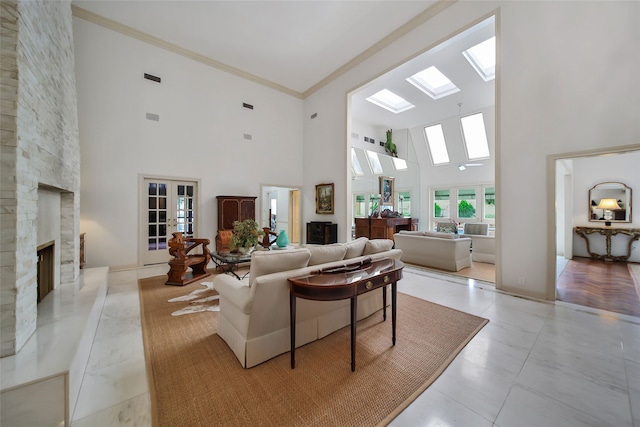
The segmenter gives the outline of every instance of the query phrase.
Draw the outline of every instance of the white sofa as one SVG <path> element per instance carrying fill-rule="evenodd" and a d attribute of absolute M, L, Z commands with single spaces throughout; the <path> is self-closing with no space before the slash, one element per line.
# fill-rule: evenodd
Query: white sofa
<path fill-rule="evenodd" d="M 277 251 L 257 251 L 252 254 L 249 278 L 242 281 L 223 273 L 214 278 L 213 285 L 220 295 L 220 309 L 217 322 L 217 333 L 230 347 L 244 368 L 250 368 L 290 350 L 289 278 L 306 275 L 323 268 L 348 264 L 369 257 L 373 260 L 388 258 L 400 259 L 401 251 L 393 248 L 393 241 L 386 239 L 369 240 L 363 237 L 350 242 L 327 245 L 308 245 L 304 247 Z M 298 347 L 323 337 L 350 324 L 350 305 L 348 300 L 326 302 L 298 299 L 296 321 L 296 346 Z M 366 317 L 382 308 L 382 291 L 372 291 L 358 297 L 358 320 Z"/>
<path fill-rule="evenodd" d="M 495 264 L 495 236 L 474 235 L 471 236 L 472 242 L 472 261 L 479 262 Z"/>
<path fill-rule="evenodd" d="M 471 238 L 460 237 L 451 233 L 446 233 L 426 231 L 399 231 L 401 232 L 394 234 L 395 248 L 402 250 L 401 260 L 408 263 L 451 271 L 458 271 L 471 265 L 471 256 L 470 252 L 471 244 Z"/>

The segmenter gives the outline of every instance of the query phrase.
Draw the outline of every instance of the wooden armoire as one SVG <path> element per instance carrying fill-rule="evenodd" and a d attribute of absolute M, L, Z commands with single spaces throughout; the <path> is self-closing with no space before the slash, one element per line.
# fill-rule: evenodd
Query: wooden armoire
<path fill-rule="evenodd" d="M 221 252 L 228 248 L 230 243 L 231 233 L 234 221 L 241 221 L 247 219 L 255 219 L 256 210 L 255 203 L 257 196 L 217 196 L 218 212 L 218 234 L 216 237 L 216 251 Z"/>

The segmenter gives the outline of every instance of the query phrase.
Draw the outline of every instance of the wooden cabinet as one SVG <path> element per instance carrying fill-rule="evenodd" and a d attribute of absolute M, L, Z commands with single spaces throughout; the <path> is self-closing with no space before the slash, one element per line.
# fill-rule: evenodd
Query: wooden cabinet
<path fill-rule="evenodd" d="M 255 201 L 257 197 L 253 196 L 217 196 L 218 210 L 218 231 L 223 230 L 232 230 L 234 221 L 241 221 L 247 219 L 255 219 Z"/>
<path fill-rule="evenodd" d="M 308 222 L 307 225 L 307 243 L 312 244 L 326 244 L 337 243 L 337 224 L 333 224 L 330 222 Z"/>
<path fill-rule="evenodd" d="M 394 234 L 401 230 L 410 230 L 415 231 L 418 227 L 418 219 L 412 218 L 399 217 L 395 218 L 355 218 L 355 237 L 366 237 L 370 239 L 375 239 L 380 238 L 393 240 L 393 234 Z"/>

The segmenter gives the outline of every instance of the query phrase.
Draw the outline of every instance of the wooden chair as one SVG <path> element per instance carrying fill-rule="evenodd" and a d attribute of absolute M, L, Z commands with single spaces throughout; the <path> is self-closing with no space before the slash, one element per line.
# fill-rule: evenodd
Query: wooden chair
<path fill-rule="evenodd" d="M 212 275 L 206 269 L 211 258 L 209 250 L 207 246 L 210 242 L 209 239 L 189 238 L 184 238 L 181 232 L 175 232 L 169 242 L 169 252 L 174 258 L 169 261 L 170 270 L 167 274 L 168 278 L 166 285 L 175 285 L 182 286 Z M 195 254 L 189 253 L 197 247 L 202 247 L 202 254 Z M 189 275 L 187 272 L 190 267 L 192 271 Z"/>
<path fill-rule="evenodd" d="M 275 243 L 278 237 L 278 234 L 270 229 L 269 227 L 263 227 L 264 234 L 263 239 L 263 241 L 259 243 L 263 248 L 268 249 L 269 249 L 272 244 Z"/>

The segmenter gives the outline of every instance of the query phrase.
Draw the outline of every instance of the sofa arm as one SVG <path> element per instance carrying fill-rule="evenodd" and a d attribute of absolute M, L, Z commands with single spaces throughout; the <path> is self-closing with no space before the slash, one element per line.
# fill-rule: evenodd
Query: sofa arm
<path fill-rule="evenodd" d="M 251 288 L 245 283 L 235 278 L 225 274 L 220 274 L 214 278 L 213 285 L 214 289 L 220 294 L 220 298 L 231 303 L 239 309 L 243 314 L 250 314 L 252 306 L 253 296 L 251 292 Z"/>

